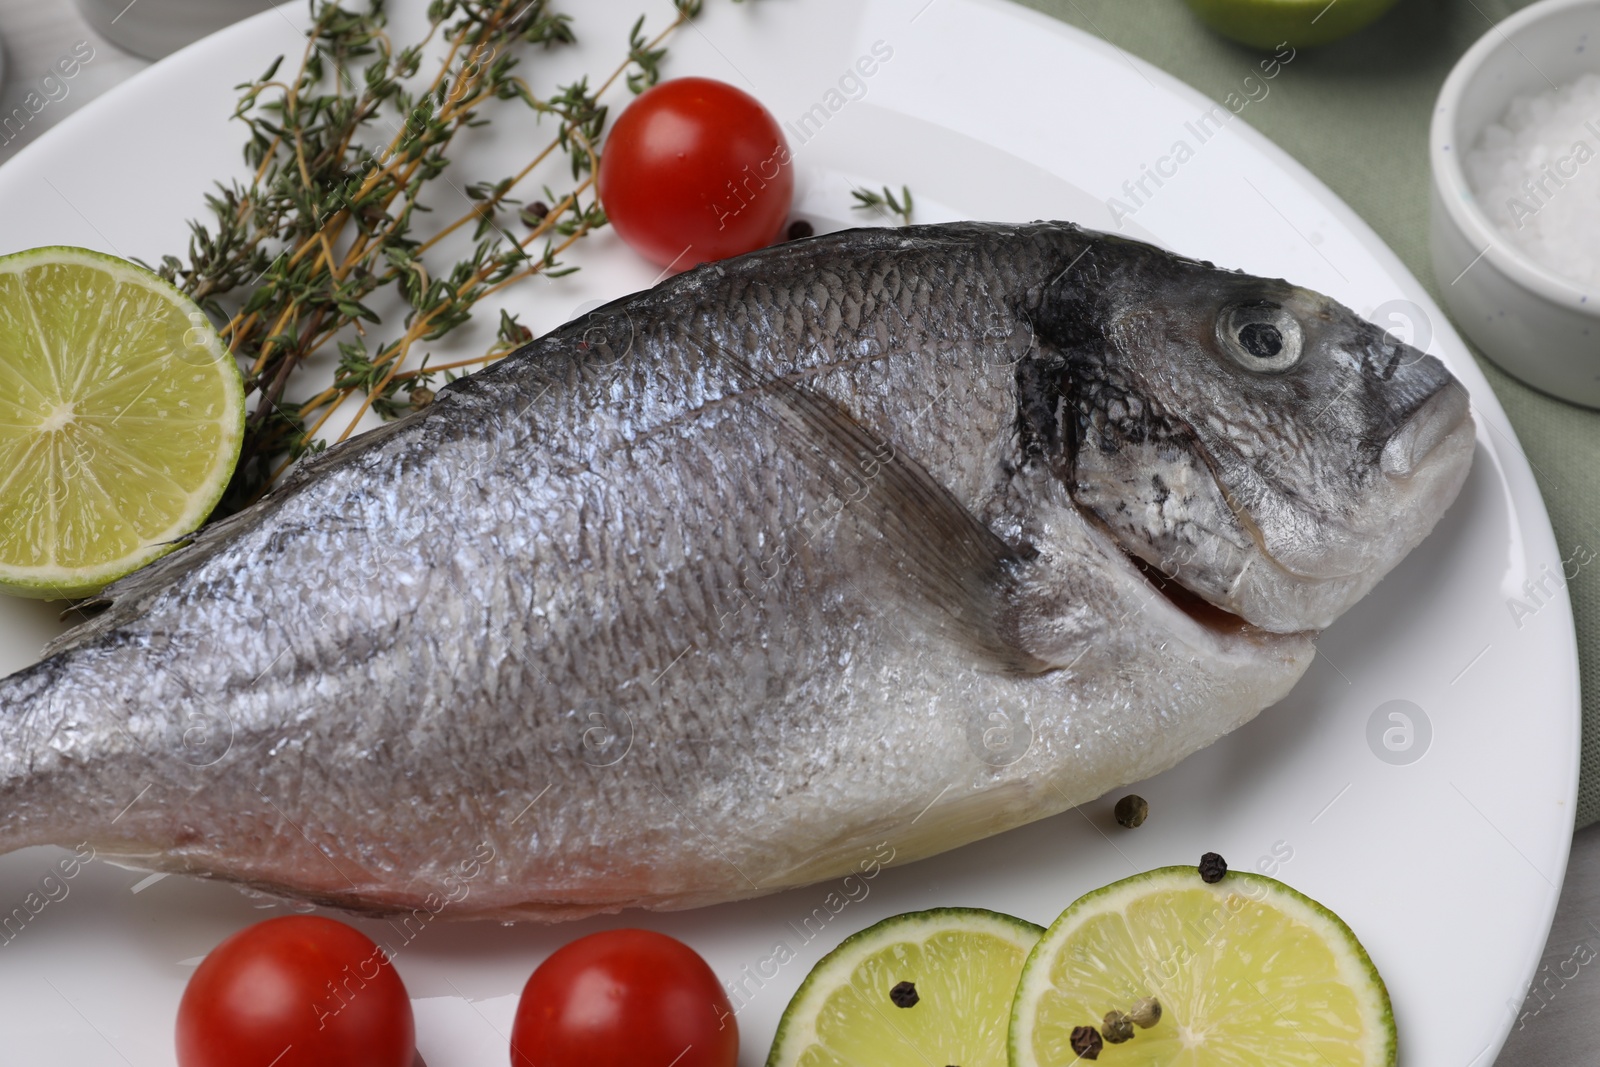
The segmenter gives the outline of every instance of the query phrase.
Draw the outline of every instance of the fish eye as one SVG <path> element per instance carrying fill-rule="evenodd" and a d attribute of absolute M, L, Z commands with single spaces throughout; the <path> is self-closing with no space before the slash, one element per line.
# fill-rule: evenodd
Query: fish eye
<path fill-rule="evenodd" d="M 1217 320 L 1218 340 L 1238 364 L 1251 371 L 1272 373 L 1285 371 L 1297 364 L 1301 356 L 1303 336 L 1299 322 L 1289 311 L 1274 303 L 1259 301 L 1234 305 L 1226 309 Z"/>

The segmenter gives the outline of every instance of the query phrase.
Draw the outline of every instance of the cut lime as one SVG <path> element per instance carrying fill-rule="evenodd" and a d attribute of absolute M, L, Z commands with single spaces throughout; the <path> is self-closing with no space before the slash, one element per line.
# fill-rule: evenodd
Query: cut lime
<path fill-rule="evenodd" d="M 1239 0 L 1188 0 L 1189 6 L 1214 30 L 1232 39 L 1256 48 L 1273 50 L 1283 43 L 1295 48 L 1331 43 L 1373 22 L 1395 5 L 1395 0 Z"/>
<path fill-rule="evenodd" d="M 1120 1043 L 1105 1043 L 1097 1059 L 1104 1065 L 1270 1067 L 1370 1067 L 1395 1063 L 1396 1038 L 1388 991 L 1351 929 L 1326 908 L 1272 878 L 1231 871 L 1215 884 L 1204 884 L 1195 867 L 1167 867 L 1120 881 L 1083 896 L 1060 916 L 1030 954 L 1017 991 L 1009 1033 L 1011 1067 L 1041 1067 L 1075 1062 L 1071 1032 L 1081 1026 L 1105 1030 L 1104 1019 L 1109 1011 L 1129 1012 L 1137 1001 L 1153 996 L 1161 1008 L 1159 1021 Z"/>
<path fill-rule="evenodd" d="M 46 247 L 0 257 L 0 591 L 47 599 L 82 596 L 162 555 L 203 522 L 221 496 L 238 459 L 244 425 L 243 384 L 237 365 L 200 309 L 178 290 L 139 266 L 82 248 Z"/>
<path fill-rule="evenodd" d="M 790 1002 L 780 1022 L 766 1067 L 1005 1067 L 1006 1029 L 1019 972 L 1044 928 L 1017 918 L 981 909 L 943 908 L 894 916 L 846 939 L 815 966 Z"/>

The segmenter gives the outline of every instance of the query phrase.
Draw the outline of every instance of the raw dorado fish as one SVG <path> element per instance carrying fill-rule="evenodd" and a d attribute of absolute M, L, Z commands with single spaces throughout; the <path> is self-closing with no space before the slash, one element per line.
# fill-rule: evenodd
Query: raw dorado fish
<path fill-rule="evenodd" d="M 886 841 L 900 860 L 926 856 L 1054 813 L 1165 769 L 1281 699 L 1311 662 L 1314 639 L 1427 534 L 1460 489 L 1475 444 L 1466 393 L 1445 368 L 1321 295 L 1062 223 L 949 225 L 840 232 L 696 269 L 574 321 L 441 392 L 433 406 L 302 463 L 272 495 L 104 593 L 109 605 L 0 685 L 0 849 L 79 841 L 146 867 L 234 880 L 270 892 L 376 913 L 448 905 L 445 916 L 556 919 L 637 906 L 672 910 L 751 896 L 844 874 Z"/>

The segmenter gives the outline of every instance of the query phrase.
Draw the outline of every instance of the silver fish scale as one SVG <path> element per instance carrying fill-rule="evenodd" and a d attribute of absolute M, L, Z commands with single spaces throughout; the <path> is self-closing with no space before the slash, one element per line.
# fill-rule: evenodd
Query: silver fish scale
<path fill-rule="evenodd" d="M 1 681 L 0 810 L 7 846 L 80 839 L 162 869 L 225 877 L 277 892 L 378 912 L 424 907 L 450 893 L 452 871 L 486 841 L 496 856 L 449 915 L 559 918 L 629 906 L 682 907 L 753 895 L 842 873 L 884 839 L 911 859 L 1062 809 L 1169 766 L 1282 696 L 1311 660 L 1310 636 L 1202 626 L 1156 594 L 1100 524 L 1083 517 L 1050 463 L 1023 463 L 1018 441 L 1018 362 L 1049 356 L 1031 312 L 1092 236 L 1060 224 L 1027 227 L 969 225 L 835 235 L 700 269 L 601 309 L 441 392 L 432 407 L 301 464 L 267 500 L 108 591 L 112 605 L 28 671 Z"/>

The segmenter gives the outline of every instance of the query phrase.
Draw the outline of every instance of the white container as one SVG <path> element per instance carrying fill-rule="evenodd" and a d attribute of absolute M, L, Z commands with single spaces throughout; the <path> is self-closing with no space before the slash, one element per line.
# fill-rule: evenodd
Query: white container
<path fill-rule="evenodd" d="M 96 32 L 118 47 L 148 59 L 156 60 L 233 23 L 273 6 L 274 0 L 132 0 L 77 0 L 77 5 L 86 20 Z"/>
<path fill-rule="evenodd" d="M 1586 72 L 1600 72 L 1600 0 L 1542 0 L 1491 28 L 1459 61 L 1443 85 L 1431 123 L 1430 149 L 1432 175 L 1431 244 L 1435 275 L 1447 307 L 1458 326 L 1499 366 L 1524 382 L 1553 396 L 1600 409 L 1600 293 L 1550 271 L 1511 243 L 1474 200 L 1459 158 L 1477 143 L 1485 127 L 1501 117 L 1514 96 L 1550 91 L 1551 83 L 1562 87 Z"/>

